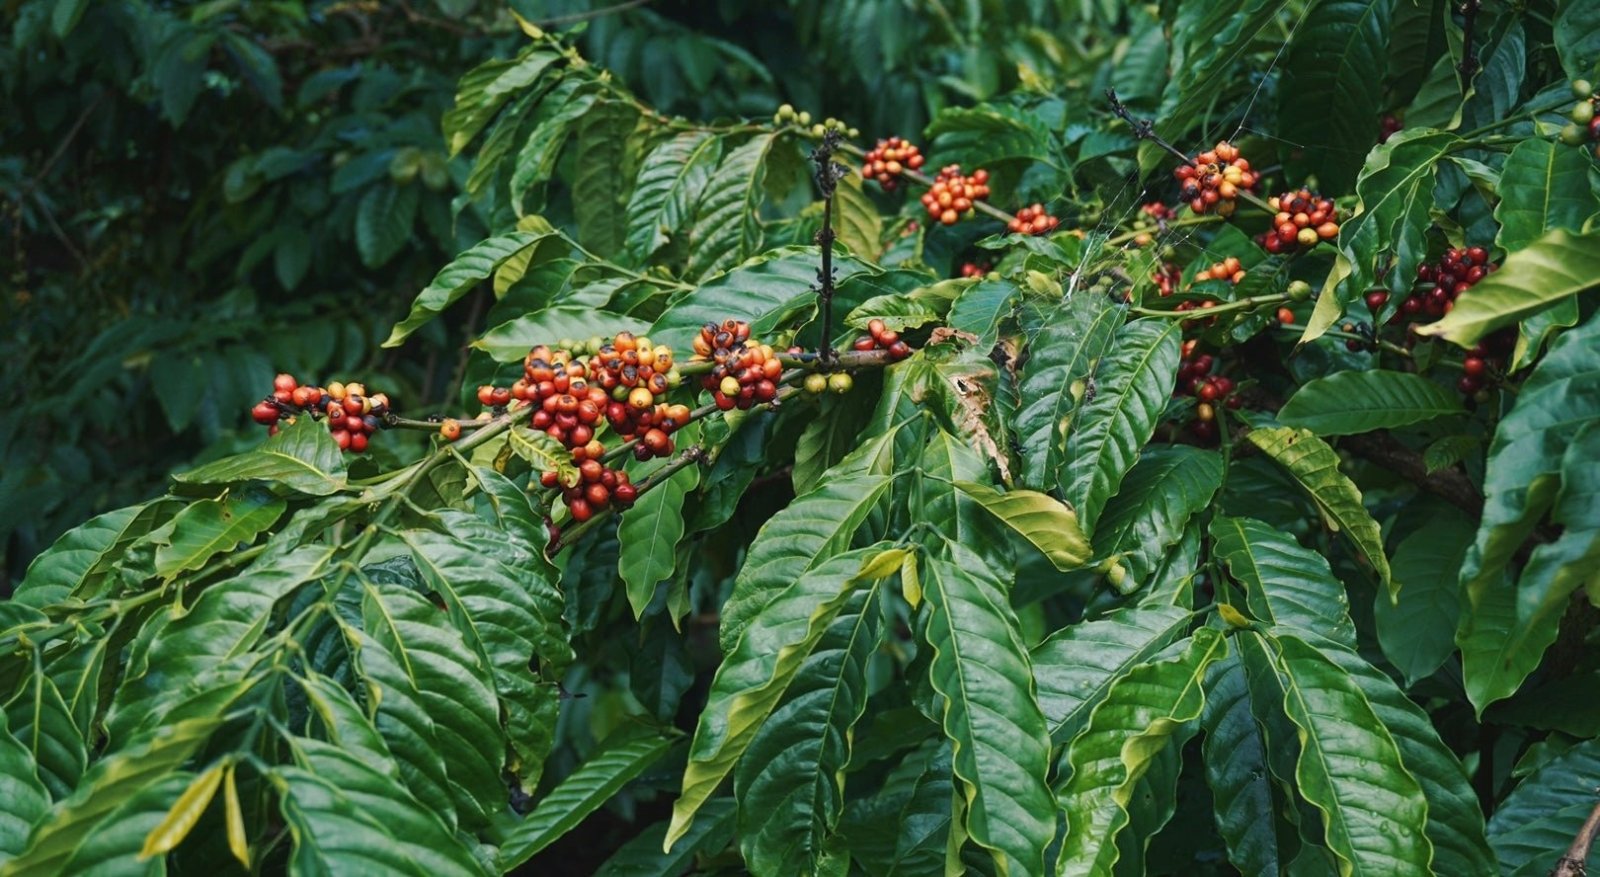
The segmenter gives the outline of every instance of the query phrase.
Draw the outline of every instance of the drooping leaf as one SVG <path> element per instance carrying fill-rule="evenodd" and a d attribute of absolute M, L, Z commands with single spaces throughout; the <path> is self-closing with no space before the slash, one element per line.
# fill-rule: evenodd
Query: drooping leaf
<path fill-rule="evenodd" d="M 982 561 L 961 546 L 950 545 L 950 561 L 932 557 L 919 565 L 926 606 L 919 631 L 932 652 L 928 673 L 932 688 L 940 697 L 940 723 L 954 746 L 953 765 L 959 792 L 965 800 L 963 828 L 972 841 L 986 850 L 1001 872 L 1015 875 L 1044 874 L 1044 850 L 1054 834 L 1050 795 L 1044 781 L 1049 768 L 1049 733 L 1033 691 L 1032 669 L 1002 584 L 992 578 Z"/>
<path fill-rule="evenodd" d="M 50 809 L 51 797 L 38 777 L 37 768 L 32 749 L 10 732 L 5 712 L 0 710 L 0 799 L 7 802 L 6 807 L 0 809 L 0 865 L 21 852 L 26 847 L 31 827 Z"/>
<path fill-rule="evenodd" d="M 419 293 L 406 318 L 394 326 L 382 347 L 396 347 L 420 327 L 430 321 L 479 282 L 487 278 L 509 259 L 537 244 L 546 235 L 534 232 L 516 231 L 487 239 L 465 251 L 437 274 L 429 285 Z"/>
<path fill-rule="evenodd" d="M 1193 614 L 1179 607 L 1168 605 L 1124 609 L 1093 620 L 1067 626 L 1030 650 L 1040 707 L 1044 713 L 1053 739 L 1058 743 L 1071 740 L 1086 723 L 1092 710 L 1104 699 L 1112 684 L 1134 667 L 1147 662 L 1187 631 Z"/>
<path fill-rule="evenodd" d="M 1287 632 L 1308 633 L 1351 647 L 1355 642 L 1355 628 L 1349 614 L 1349 600 L 1343 585 L 1332 573 L 1324 556 L 1300 545 L 1294 537 L 1257 519 L 1217 516 L 1210 525 L 1214 555 L 1225 563 L 1232 578 L 1243 588 L 1248 609 L 1254 618 Z"/>
<path fill-rule="evenodd" d="M 870 261 L 876 261 L 879 253 L 883 222 L 879 210 L 864 191 L 861 176 L 851 173 L 839 181 L 835 189 L 833 226 L 839 243 L 848 248 L 851 253 Z"/>
<path fill-rule="evenodd" d="M 1251 693 L 1242 660 L 1233 654 L 1211 664 L 1205 683 L 1206 701 L 1200 722 L 1205 733 L 1202 752 L 1206 778 L 1211 791 L 1218 829 L 1228 849 L 1228 860 L 1244 874 L 1283 874 L 1298 849 L 1294 832 L 1283 830 L 1279 811 L 1284 805 L 1282 794 L 1269 776 L 1268 743 L 1252 712 Z"/>
<path fill-rule="evenodd" d="M 1595 806 L 1594 788 L 1589 779 L 1600 773 L 1600 741 L 1588 739 L 1547 762 L 1521 781 L 1499 805 L 1489 823 L 1489 840 L 1499 865 L 1499 874 L 1540 875 L 1551 871 Z M 1591 867 L 1600 866 L 1600 849 L 1592 848 L 1586 864 Z"/>
<path fill-rule="evenodd" d="M 1010 281 L 984 279 L 962 290 L 951 304 L 946 323 L 950 328 L 977 336 L 976 346 L 980 349 L 991 349 L 998 339 L 1001 326 L 1010 316 L 1020 294 L 1020 288 Z"/>
<path fill-rule="evenodd" d="M 1092 551 L 1078 524 L 1078 519 L 1071 508 L 1046 494 L 1025 490 L 1014 490 L 1002 493 L 987 485 L 969 481 L 957 481 L 956 488 L 1043 553 L 1058 570 L 1067 571 L 1080 568 L 1090 560 Z"/>
<path fill-rule="evenodd" d="M 689 831 L 674 843 L 670 851 L 665 851 L 663 843 L 669 823 L 661 820 L 622 846 L 596 870 L 596 877 L 680 877 L 698 858 L 715 855 L 727 845 L 735 830 L 737 808 L 733 799 L 729 797 L 710 800 L 701 808 L 699 817 Z"/>
<path fill-rule="evenodd" d="M 85 589 L 93 590 L 95 582 L 103 577 L 128 543 L 148 532 L 168 517 L 172 504 L 157 501 L 123 508 L 101 514 L 68 531 L 32 560 L 10 598 L 14 603 L 39 608 L 59 602 Z"/>
<path fill-rule="evenodd" d="M 444 136 L 452 156 L 457 154 L 476 137 L 507 101 L 520 90 L 532 85 L 549 65 L 561 57 L 555 52 L 538 50 L 530 45 L 519 58 L 510 60 L 498 59 L 485 62 L 467 73 L 459 82 L 454 108 L 444 114 L 443 123 Z"/>
<path fill-rule="evenodd" d="M 633 507 L 623 512 L 618 530 L 618 538 L 622 547 L 618 559 L 618 572 L 623 582 L 635 619 L 640 618 L 653 597 L 658 585 L 672 577 L 677 563 L 678 546 L 684 535 L 684 499 L 699 485 L 700 471 L 699 466 L 691 466 L 678 472 L 643 495 Z"/>
<path fill-rule="evenodd" d="M 1361 168 L 1362 157 L 1373 144 L 1377 120 L 1382 109 L 1393 5 L 1385 0 L 1321 0 L 1307 7 L 1287 45 L 1279 107 L 1279 122 L 1284 138 L 1299 144 L 1287 165 L 1291 178 L 1313 169 L 1326 191 L 1347 191 Z"/>
<path fill-rule="evenodd" d="M 1600 285 L 1600 231 L 1578 235 L 1557 227 L 1509 255 L 1500 269 L 1466 291 L 1457 298 L 1451 311 L 1438 321 L 1417 327 L 1420 334 L 1442 337 L 1463 347 L 1470 347 L 1495 329 L 1529 316 L 1542 309 Z"/>
<path fill-rule="evenodd" d="M 632 180 L 632 172 L 629 139 L 640 117 L 639 112 L 624 101 L 601 101 L 578 121 L 575 148 L 580 157 L 572 184 L 573 207 L 578 226 L 578 240 L 590 251 L 604 258 L 614 258 L 622 252 L 628 218 L 625 211 Z"/>
<path fill-rule="evenodd" d="M 1342 532 L 1372 567 L 1380 582 L 1394 593 L 1397 586 L 1392 580 L 1378 525 L 1363 505 L 1360 491 L 1352 481 L 1339 470 L 1339 457 L 1328 445 L 1308 431 L 1283 427 L 1251 430 L 1246 436 L 1249 440 L 1286 469 L 1309 495 L 1330 527 Z"/>
<path fill-rule="evenodd" d="M 619 791 L 623 786 L 657 761 L 671 748 L 676 738 L 641 725 L 624 727 L 599 744 L 594 753 L 539 801 L 537 806 L 504 835 L 495 863 L 503 872 L 512 870 L 570 831 Z"/>
<path fill-rule="evenodd" d="M 79 786 L 88 762 L 88 750 L 83 730 L 76 726 L 71 712 L 54 682 L 35 661 L 34 671 L 25 676 L 20 687 L 3 708 L 11 739 L 22 746 L 36 771 L 36 778 L 57 802 L 66 798 Z"/>
<path fill-rule="evenodd" d="M 1398 544 L 1392 560 L 1392 573 L 1401 586 L 1397 603 L 1380 593 L 1373 602 L 1377 636 L 1385 657 L 1413 683 L 1435 672 L 1454 650 L 1461 600 L 1458 578 L 1464 556 L 1472 541 L 1472 522 L 1459 513 L 1446 513 L 1433 518 Z"/>
<path fill-rule="evenodd" d="M 1176 658 L 1139 665 L 1113 684 L 1107 698 L 1093 710 L 1085 727 L 1067 746 L 1065 757 L 1071 774 L 1057 792 L 1057 802 L 1066 815 L 1067 830 L 1057 863 L 1057 872 L 1111 876 L 1119 854 L 1117 836 L 1129 824 L 1128 806 L 1134 787 L 1159 751 L 1170 743 L 1180 746 L 1196 732 L 1206 699 L 1203 687 L 1209 665 L 1228 654 L 1227 639 L 1216 629 L 1200 628 Z"/>
<path fill-rule="evenodd" d="M 216 763 L 187 782 L 158 823 L 147 831 L 138 856 L 144 859 L 170 852 L 186 839 L 208 807 L 221 783 L 225 768 L 222 763 Z"/>
<path fill-rule="evenodd" d="M 634 188 L 626 207 L 626 243 L 628 253 L 636 264 L 646 261 L 672 239 L 684 233 L 721 157 L 722 139 L 706 132 L 694 131 L 681 133 L 661 143 L 643 159 Z"/>
<path fill-rule="evenodd" d="M 1097 372 L 1101 359 L 1110 352 L 1113 338 L 1123 321 L 1123 314 L 1102 296 L 1076 295 L 1057 306 L 1029 347 L 1029 357 L 1019 389 L 1020 407 L 1015 426 L 1022 448 L 1022 484 L 1038 491 L 1054 485 L 1064 460 L 1067 435 L 1082 417 L 1081 403 L 1087 394 L 1087 380 Z"/>
<path fill-rule="evenodd" d="M 325 425 L 303 416 L 294 423 L 281 426 L 278 434 L 269 438 L 256 450 L 221 459 L 174 475 L 176 481 L 189 484 L 233 484 L 251 480 L 270 481 L 311 496 L 328 496 L 345 488 L 346 472 L 342 454 Z"/>
<path fill-rule="evenodd" d="M 1514 148 L 1502 167 L 1499 189 L 1501 199 L 1495 210 L 1495 218 L 1502 225 L 1496 242 L 1509 252 L 1515 253 L 1531 245 L 1549 231 L 1556 228 L 1580 232 L 1586 220 L 1600 211 L 1600 201 L 1588 181 L 1590 162 L 1583 152 L 1544 138 L 1533 137 L 1522 141 Z"/>
<path fill-rule="evenodd" d="M 688 276 L 702 278 L 732 268 L 754 253 L 762 237 L 758 213 L 765 175 L 767 154 L 774 141 L 774 135 L 759 134 L 743 144 L 727 152 L 714 171 L 715 185 L 708 188 L 695 207 Z"/>
<path fill-rule="evenodd" d="M 1101 512 L 1137 459 L 1142 448 L 1151 436 L 1170 396 L 1172 380 L 1178 366 L 1182 324 L 1175 320 L 1137 320 L 1118 329 L 1110 352 L 1092 374 L 1097 389 L 1091 401 L 1085 403 L 1067 437 L 1064 465 L 1059 482 L 1062 497 L 1075 508 L 1083 531 L 1092 537 Z"/>
<path fill-rule="evenodd" d="M 380 183 L 368 190 L 359 203 L 356 215 L 355 232 L 357 251 L 363 264 L 370 268 L 380 267 L 389 261 L 404 247 L 411 235 L 419 202 L 419 187 L 415 185 L 398 186 Z"/>
<path fill-rule="evenodd" d="M 247 489 L 231 492 L 223 499 L 197 501 L 185 508 L 173 519 L 170 539 L 158 545 L 155 555 L 155 572 L 165 578 L 170 578 L 186 570 L 199 569 L 215 556 L 254 541 L 259 534 L 274 524 L 286 509 L 287 502 L 264 491 Z"/>
<path fill-rule="evenodd" d="M 1118 492 L 1107 504 L 1098 528 L 1095 553 L 1101 557 L 1120 557 L 1137 582 L 1145 581 L 1171 546 L 1179 541 L 1191 517 L 1208 506 L 1223 482 L 1223 463 L 1221 455 L 1185 445 L 1148 448 L 1125 478 Z"/>
<path fill-rule="evenodd" d="M 1288 426 L 1304 428 L 1319 436 L 1343 435 L 1404 426 L 1448 415 L 1464 413 L 1459 394 L 1417 374 L 1384 370 L 1350 370 L 1311 380 L 1302 385 L 1284 405 L 1277 415 L 1278 421 Z"/>

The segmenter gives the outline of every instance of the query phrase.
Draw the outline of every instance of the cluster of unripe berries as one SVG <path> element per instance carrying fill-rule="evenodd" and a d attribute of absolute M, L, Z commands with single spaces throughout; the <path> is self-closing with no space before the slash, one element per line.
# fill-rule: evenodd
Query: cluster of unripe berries
<path fill-rule="evenodd" d="M 1438 262 L 1423 264 L 1417 268 L 1418 287 L 1409 294 L 1391 321 L 1403 319 L 1423 321 L 1440 317 L 1452 310 L 1456 297 L 1495 270 L 1497 266 L 1489 262 L 1487 249 L 1481 247 L 1447 249 Z M 1375 314 L 1388 302 L 1388 293 L 1382 289 L 1367 293 L 1366 304 Z"/>
<path fill-rule="evenodd" d="M 1570 123 L 1563 128 L 1560 134 L 1561 142 L 1571 146 L 1579 146 L 1591 141 L 1600 141 L 1600 96 L 1596 96 L 1591 83 L 1586 80 L 1576 80 L 1571 83 L 1573 95 L 1578 99 L 1568 113 Z M 1600 147 L 1596 147 L 1595 156 L 1600 159 Z"/>
<path fill-rule="evenodd" d="M 881 319 L 874 318 L 867 323 L 868 334 L 857 337 L 852 346 L 854 350 L 863 352 L 878 349 L 886 350 L 891 359 L 900 360 L 910 356 L 912 350 L 899 336 L 898 332 L 889 329 Z"/>
<path fill-rule="evenodd" d="M 1258 181 L 1258 174 L 1251 170 L 1249 162 L 1240 155 L 1237 147 L 1226 141 L 1220 141 L 1214 149 L 1200 153 L 1192 164 L 1180 166 L 1173 172 L 1180 184 L 1180 195 L 1197 215 L 1213 211 L 1226 218 L 1234 212 L 1239 193 L 1253 190 Z"/>
<path fill-rule="evenodd" d="M 1211 373 L 1216 364 L 1214 355 L 1196 352 L 1196 341 L 1192 339 L 1184 342 L 1173 395 L 1177 397 L 1187 395 L 1197 399 L 1195 420 L 1190 424 L 1190 430 L 1198 440 L 1209 441 L 1216 437 L 1216 406 L 1225 405 L 1232 410 L 1240 407 L 1240 398 L 1233 394 L 1234 382 L 1224 375 Z"/>
<path fill-rule="evenodd" d="M 804 111 L 797 112 L 792 105 L 785 103 L 779 107 L 774 116 L 774 121 L 778 126 L 793 124 L 805 129 L 814 137 L 821 138 L 829 129 L 836 130 L 853 139 L 860 136 L 859 130 L 845 125 L 842 121 L 830 117 L 821 122 L 813 124 L 811 113 Z"/>
<path fill-rule="evenodd" d="M 707 323 L 693 340 L 694 360 L 713 362 L 712 368 L 702 379 L 702 387 L 711 392 L 713 402 L 719 410 L 748 409 L 754 405 L 771 401 L 776 397 L 783 368 L 776 351 L 769 345 L 750 342 L 750 324 L 737 320 L 727 320 L 721 324 Z"/>
<path fill-rule="evenodd" d="M 1008 223 L 1008 230 L 1013 233 L 1038 235 L 1047 233 L 1055 229 L 1059 224 L 1059 219 L 1054 216 L 1047 214 L 1041 204 L 1036 203 L 1020 209 Z"/>
<path fill-rule="evenodd" d="M 540 474 L 540 484 L 547 488 L 560 488 L 563 502 L 575 522 L 588 521 L 595 513 L 614 506 L 622 510 L 631 507 L 637 498 L 639 490 L 631 483 L 627 471 L 606 467 L 597 454 L 590 456 L 584 448 L 574 449 L 575 477 L 569 475 L 566 483 L 558 470 L 548 470 Z"/>
<path fill-rule="evenodd" d="M 1276 196 L 1267 201 L 1276 212 L 1272 228 L 1257 238 L 1258 242 L 1270 253 L 1290 252 L 1298 248 L 1309 248 L 1324 240 L 1330 240 L 1338 236 L 1339 230 L 1337 209 L 1332 200 L 1320 197 L 1308 189 L 1304 189 Z"/>
<path fill-rule="evenodd" d="M 961 219 L 972 217 L 974 203 L 988 197 L 990 190 L 988 183 L 989 175 L 986 169 L 978 169 L 970 175 L 963 175 L 960 165 L 952 164 L 941 169 L 929 190 L 920 197 L 929 216 L 945 225 L 953 225 Z"/>
<path fill-rule="evenodd" d="M 899 184 L 898 178 L 906 169 L 917 170 L 923 166 L 925 159 L 917 146 L 897 136 L 892 136 L 886 140 L 880 139 L 875 148 L 865 154 L 862 169 L 862 177 L 876 180 L 885 191 L 893 191 Z"/>
<path fill-rule="evenodd" d="M 331 435 L 340 449 L 360 453 L 367 449 L 370 436 L 383 426 L 383 416 L 389 412 L 389 401 L 384 393 L 368 395 L 363 385 L 354 382 L 347 384 L 333 382 L 326 388 L 309 385 L 300 385 L 294 376 L 284 373 L 275 376 L 273 393 L 252 408 L 252 420 L 268 427 L 269 436 L 277 434 L 279 420 L 293 422 L 297 414 L 304 413 L 327 423 Z"/>

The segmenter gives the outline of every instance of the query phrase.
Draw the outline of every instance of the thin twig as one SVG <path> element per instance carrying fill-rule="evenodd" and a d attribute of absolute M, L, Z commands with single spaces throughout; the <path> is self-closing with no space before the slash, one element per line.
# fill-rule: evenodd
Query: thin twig
<path fill-rule="evenodd" d="M 584 12 L 558 16 L 534 22 L 534 25 L 543 28 L 553 28 L 596 19 L 607 15 L 619 13 L 648 4 L 652 0 L 629 0 L 610 6 Z"/>
<path fill-rule="evenodd" d="M 1465 0 L 1459 9 L 1463 17 L 1463 57 L 1458 67 L 1464 84 L 1469 82 L 1479 66 L 1474 46 L 1474 33 L 1476 18 L 1481 6 L 1481 0 Z"/>
<path fill-rule="evenodd" d="M 1586 877 L 1586 865 L 1595 836 L 1600 832 L 1600 803 L 1597 803 L 1566 852 L 1558 861 L 1556 866 L 1550 873 L 1551 877 Z"/>
<path fill-rule="evenodd" d="M 832 333 L 833 325 L 832 302 L 834 290 L 833 250 L 837 235 L 832 226 L 833 203 L 838 181 L 851 171 L 833 161 L 833 155 L 840 143 L 840 134 L 831 128 L 824 135 L 822 141 L 809 156 L 816 166 L 814 178 L 824 201 L 823 222 L 814 239 L 821 250 L 821 265 L 817 274 L 817 292 L 821 310 L 822 337 L 818 352 L 824 367 L 831 367 L 836 355 L 832 347 Z"/>
<path fill-rule="evenodd" d="M 1172 154 L 1185 164 L 1193 166 L 1195 161 L 1188 155 L 1155 133 L 1152 121 L 1147 119 L 1135 119 L 1118 97 L 1114 89 L 1106 89 L 1106 95 L 1113 114 L 1127 123 L 1137 139 L 1150 141 Z"/>

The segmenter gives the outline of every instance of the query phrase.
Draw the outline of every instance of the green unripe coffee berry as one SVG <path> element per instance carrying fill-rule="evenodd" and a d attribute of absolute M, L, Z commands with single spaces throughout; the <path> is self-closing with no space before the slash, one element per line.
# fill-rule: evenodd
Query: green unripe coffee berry
<path fill-rule="evenodd" d="M 797 114 L 796 120 L 801 127 L 809 127 L 812 123 L 812 119 L 810 113 L 807 111 L 802 111 Z"/>
<path fill-rule="evenodd" d="M 1290 283 L 1286 290 L 1290 299 L 1294 301 L 1304 301 L 1309 299 L 1312 291 L 1309 283 L 1301 280 L 1297 280 Z"/>
<path fill-rule="evenodd" d="M 833 393 L 842 395 L 849 392 L 853 387 L 853 379 L 848 373 L 842 372 L 836 372 L 828 377 L 827 382 L 828 387 Z"/>
<path fill-rule="evenodd" d="M 780 122 L 786 122 L 794 120 L 797 114 L 795 109 L 790 103 L 784 103 L 777 109 L 777 117 Z"/>
<path fill-rule="evenodd" d="M 1561 131 L 1559 136 L 1562 143 L 1569 146 L 1582 146 L 1587 139 L 1586 129 L 1576 124 L 1568 124 Z"/>
<path fill-rule="evenodd" d="M 828 389 L 828 380 L 827 376 L 816 372 L 807 375 L 804 381 L 804 388 L 806 392 L 815 395 L 820 395 Z"/>
<path fill-rule="evenodd" d="M 1586 126 L 1595 116 L 1595 108 L 1592 102 L 1587 100 L 1583 100 L 1574 105 L 1569 114 L 1569 118 L 1573 123 Z"/>
<path fill-rule="evenodd" d="M 811 131 L 812 136 L 819 138 L 823 137 L 828 129 L 823 124 L 818 123 L 812 126 Z"/>
<path fill-rule="evenodd" d="M 1586 100 L 1592 97 L 1594 93 L 1592 84 L 1588 80 L 1582 79 L 1571 81 L 1571 90 L 1574 97 L 1582 100 Z"/>

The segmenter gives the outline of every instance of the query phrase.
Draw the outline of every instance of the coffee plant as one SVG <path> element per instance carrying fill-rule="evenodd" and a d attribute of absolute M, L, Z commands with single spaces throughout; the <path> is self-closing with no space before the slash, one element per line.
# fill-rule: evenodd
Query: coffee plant
<path fill-rule="evenodd" d="M 1082 52 L 1018 51 L 1013 86 L 934 105 L 922 130 L 884 130 L 794 104 L 745 113 L 673 115 L 583 53 L 613 21 L 558 34 L 506 10 L 504 52 L 464 73 L 442 118 L 441 163 L 460 169 L 450 209 L 482 232 L 431 277 L 381 345 L 404 357 L 469 301 L 485 302 L 449 404 L 410 401 L 404 385 L 322 361 L 261 378 L 247 415 L 266 430 L 256 446 L 179 469 L 158 497 L 91 517 L 38 555 L 0 610 L 0 875 L 195 873 L 1005 874 L 1581 875 L 1600 817 L 1600 156 L 1591 79 L 1600 72 L 1600 4 L 1238 0 L 1082 10 Z"/>

